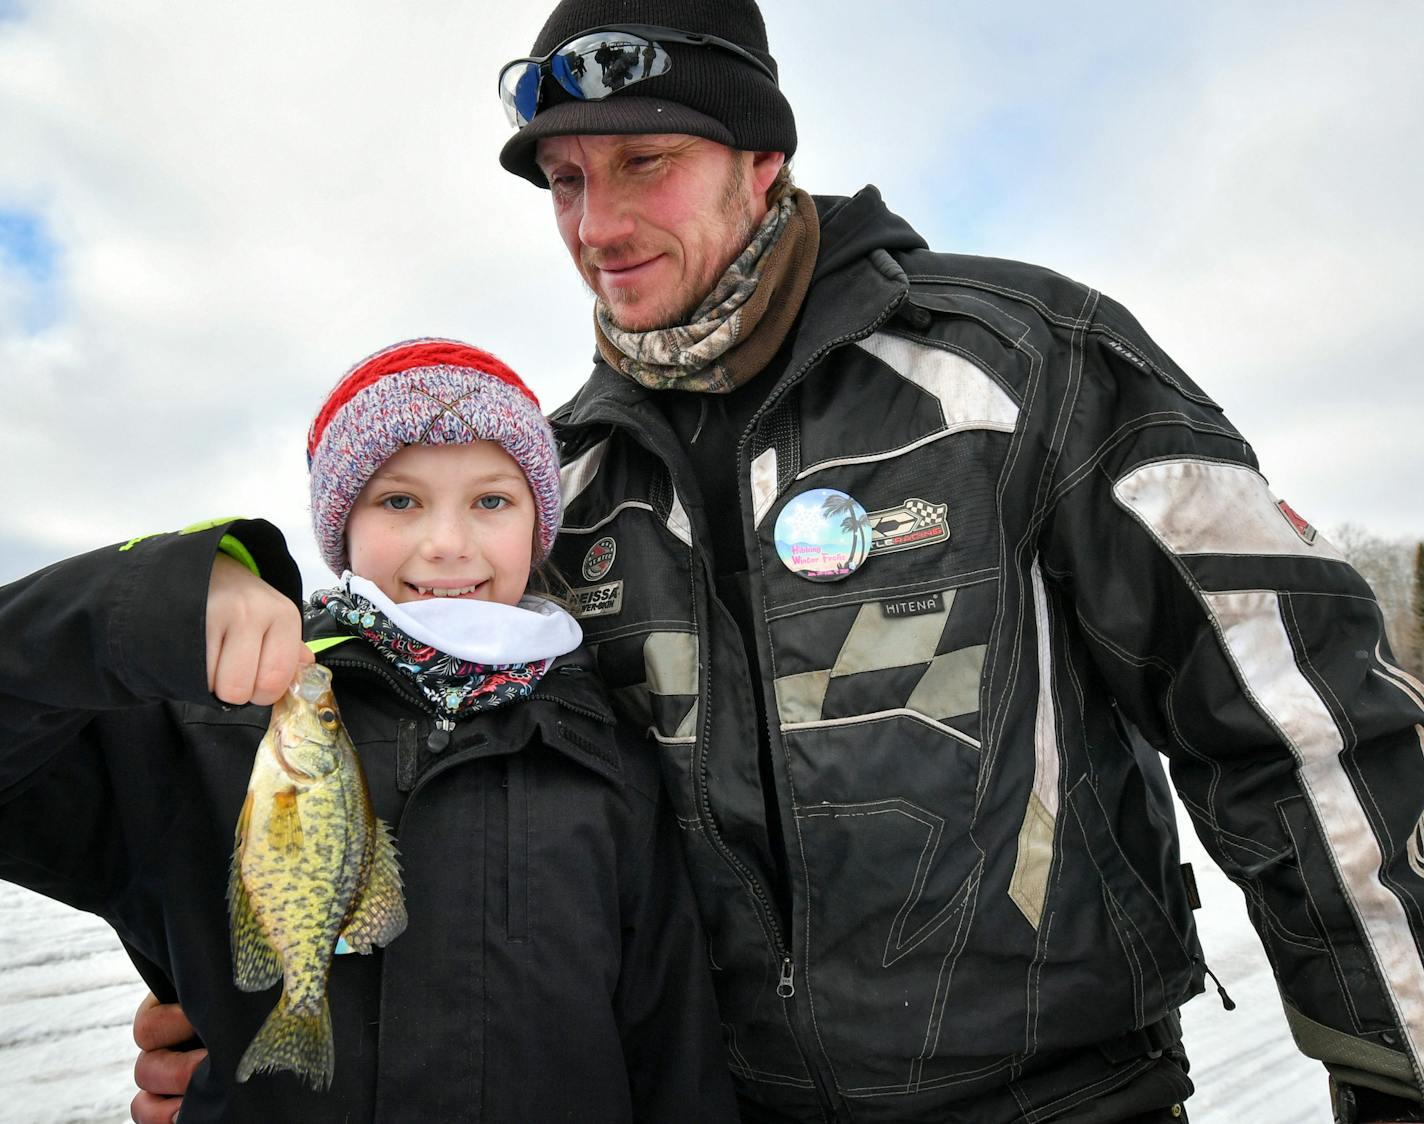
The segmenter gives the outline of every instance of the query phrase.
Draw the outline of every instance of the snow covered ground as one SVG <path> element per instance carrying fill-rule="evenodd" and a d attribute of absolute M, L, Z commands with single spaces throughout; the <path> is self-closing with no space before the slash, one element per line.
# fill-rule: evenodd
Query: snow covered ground
<path fill-rule="evenodd" d="M 128 1031 L 132 1015 L 145 991 L 109 928 L 97 920 L 0 882 L 0 1121 L 32 1124 L 127 1121 L 135 1051 Z M 1213 989 L 1191 1002 L 1184 1012 L 1186 1039 L 1199 1092 L 1187 1105 L 1194 1124 L 1329 1124 L 1324 1070 L 1295 1052 L 1262 951 L 1246 919 L 1240 896 L 1188 837 L 1183 846 L 1193 864 L 1205 904 L 1197 916 L 1208 961 L 1239 1007 L 1225 1013 Z"/>

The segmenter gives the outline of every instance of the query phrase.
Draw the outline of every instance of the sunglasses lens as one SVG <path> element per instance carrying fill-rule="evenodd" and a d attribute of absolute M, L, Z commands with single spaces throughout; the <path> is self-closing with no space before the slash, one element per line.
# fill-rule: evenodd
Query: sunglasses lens
<path fill-rule="evenodd" d="M 521 61 L 508 65 L 501 73 L 499 82 L 501 99 L 510 124 L 515 127 L 523 127 L 533 118 L 537 109 L 540 77 L 540 67 L 536 62 Z"/>
<path fill-rule="evenodd" d="M 613 31 L 605 31 L 578 37 L 565 44 L 550 60 L 551 73 L 562 88 L 574 97 L 586 100 L 599 100 L 641 80 L 667 73 L 671 61 L 661 46 L 635 35 Z"/>

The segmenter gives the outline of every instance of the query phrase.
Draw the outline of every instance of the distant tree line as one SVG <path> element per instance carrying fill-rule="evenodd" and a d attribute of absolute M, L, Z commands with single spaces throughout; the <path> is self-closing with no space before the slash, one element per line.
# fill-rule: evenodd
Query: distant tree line
<path fill-rule="evenodd" d="M 1406 539 L 1384 539 L 1354 524 L 1342 524 L 1328 536 L 1371 586 L 1382 608 L 1386 632 L 1397 663 L 1417 676 L 1424 677 L 1424 542 Z"/>

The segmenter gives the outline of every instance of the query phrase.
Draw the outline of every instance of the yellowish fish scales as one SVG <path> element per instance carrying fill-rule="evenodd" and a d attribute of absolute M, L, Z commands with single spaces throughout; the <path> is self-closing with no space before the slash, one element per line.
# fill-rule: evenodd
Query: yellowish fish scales
<path fill-rule="evenodd" d="M 268 730 L 260 743 L 237 827 L 228 891 L 235 984 L 243 991 L 263 991 L 281 980 L 282 995 L 238 1063 L 237 1080 L 244 1081 L 258 1071 L 291 1070 L 317 1089 L 329 1088 L 334 1070 L 334 1043 L 326 993 L 333 952 L 339 936 L 359 954 L 389 943 L 405 929 L 407 918 L 396 852 L 387 826 L 373 814 L 361 765 L 339 715 L 331 688 L 331 671 L 318 664 L 305 667 L 274 706 Z"/>

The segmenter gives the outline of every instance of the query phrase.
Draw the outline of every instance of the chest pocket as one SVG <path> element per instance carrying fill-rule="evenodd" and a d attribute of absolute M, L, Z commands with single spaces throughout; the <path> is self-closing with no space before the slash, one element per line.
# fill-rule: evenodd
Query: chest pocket
<path fill-rule="evenodd" d="M 620 717 L 638 730 L 650 730 L 662 740 L 692 741 L 697 722 L 699 650 L 691 605 L 691 532 L 687 516 L 663 469 L 644 450 L 603 440 L 563 468 L 566 514 L 555 548 L 555 566 L 572 588 L 575 612 Z"/>

